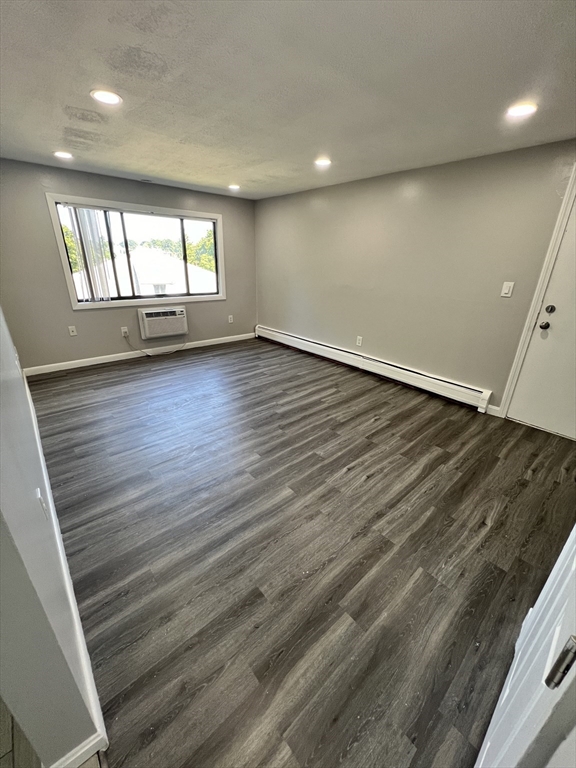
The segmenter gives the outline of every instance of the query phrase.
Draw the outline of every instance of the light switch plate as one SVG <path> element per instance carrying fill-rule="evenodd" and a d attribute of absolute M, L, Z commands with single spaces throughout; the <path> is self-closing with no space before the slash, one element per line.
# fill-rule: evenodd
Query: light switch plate
<path fill-rule="evenodd" d="M 513 282 L 504 282 L 503 285 L 501 293 L 501 297 L 507 297 L 505 298 L 511 297 L 514 287 L 515 283 Z"/>

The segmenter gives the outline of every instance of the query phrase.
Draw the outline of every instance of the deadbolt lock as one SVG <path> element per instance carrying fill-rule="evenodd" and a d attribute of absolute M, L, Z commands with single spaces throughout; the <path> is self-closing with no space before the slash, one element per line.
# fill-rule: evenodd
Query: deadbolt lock
<path fill-rule="evenodd" d="M 551 304 L 549 306 L 548 304 L 545 308 L 546 313 L 550 314 L 554 313 L 556 309 L 555 305 Z"/>
<path fill-rule="evenodd" d="M 550 671 L 545 680 L 545 684 L 551 689 L 556 689 L 563 681 L 576 660 L 576 635 L 571 635 L 563 648 L 560 652 Z"/>

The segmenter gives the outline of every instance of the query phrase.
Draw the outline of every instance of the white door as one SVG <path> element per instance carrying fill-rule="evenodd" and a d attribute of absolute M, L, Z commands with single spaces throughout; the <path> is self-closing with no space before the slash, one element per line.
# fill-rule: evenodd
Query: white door
<path fill-rule="evenodd" d="M 568 735 L 573 724 L 576 684 L 576 665 L 561 664 L 562 671 L 568 670 L 557 687 L 552 689 L 545 682 L 564 647 L 576 634 L 576 531 L 575 527 L 534 607 L 528 614 L 519 637 L 513 662 L 492 719 L 475 768 L 514 768 L 518 764 L 544 766 L 563 738 Z M 565 659 L 573 658 L 566 654 Z"/>
<path fill-rule="evenodd" d="M 508 413 L 509 418 L 565 436 L 576 439 L 576 213 L 573 205 L 552 272 L 512 397 Z"/>

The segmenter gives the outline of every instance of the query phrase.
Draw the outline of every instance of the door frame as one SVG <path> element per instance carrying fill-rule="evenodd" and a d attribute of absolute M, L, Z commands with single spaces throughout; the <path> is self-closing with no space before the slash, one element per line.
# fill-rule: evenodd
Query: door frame
<path fill-rule="evenodd" d="M 576 162 L 573 167 L 548 249 L 531 304 L 504 392 L 498 414 L 501 418 L 507 416 L 512 398 L 530 342 L 534 326 L 537 321 L 548 285 L 556 260 L 572 207 L 576 200 Z"/>

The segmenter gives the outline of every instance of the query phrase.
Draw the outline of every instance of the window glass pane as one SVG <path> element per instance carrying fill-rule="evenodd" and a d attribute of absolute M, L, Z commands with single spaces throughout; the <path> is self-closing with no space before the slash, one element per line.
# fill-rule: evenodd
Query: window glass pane
<path fill-rule="evenodd" d="M 215 222 L 208 220 L 114 211 L 97 208 L 85 208 L 56 203 L 76 294 L 79 301 L 99 301 L 139 296 L 154 297 L 187 295 L 214 295 L 218 293 L 218 278 L 215 235 Z M 186 264 L 184 258 L 182 239 L 183 229 L 186 246 Z"/>
<path fill-rule="evenodd" d="M 104 214 L 102 210 L 87 208 L 77 208 L 76 212 L 84 249 L 84 255 L 87 263 L 95 299 L 106 300 L 118 296 L 117 292 Z"/>
<path fill-rule="evenodd" d="M 202 294 L 217 293 L 218 289 L 217 281 L 214 227 L 214 222 L 204 220 L 184 219 L 184 226 L 185 232 L 190 292 L 194 294 Z"/>
<path fill-rule="evenodd" d="M 142 214 L 124 213 L 124 219 L 130 251 L 130 259 L 132 266 L 136 293 L 143 296 L 184 294 L 187 290 L 186 286 L 182 247 L 180 220 L 176 218 Z"/>
<path fill-rule="evenodd" d="M 85 301 L 91 299 L 90 290 L 85 270 L 74 218 L 70 207 L 61 204 L 57 204 L 57 209 L 64 239 L 77 298 L 80 301 Z"/>
<path fill-rule="evenodd" d="M 132 297 L 133 295 L 127 258 L 121 219 L 121 213 L 112 211 L 109 214 L 111 234 L 117 275 L 120 288 L 120 293 L 122 297 Z"/>

